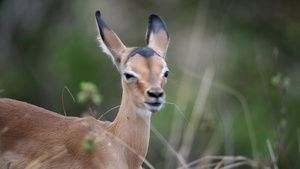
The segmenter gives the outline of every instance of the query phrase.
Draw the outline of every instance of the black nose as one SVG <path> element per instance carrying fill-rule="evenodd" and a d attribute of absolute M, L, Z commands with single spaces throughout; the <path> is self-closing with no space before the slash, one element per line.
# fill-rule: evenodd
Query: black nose
<path fill-rule="evenodd" d="M 150 97 L 159 98 L 163 96 L 164 92 L 160 91 L 162 92 L 147 91 L 148 96 Z"/>

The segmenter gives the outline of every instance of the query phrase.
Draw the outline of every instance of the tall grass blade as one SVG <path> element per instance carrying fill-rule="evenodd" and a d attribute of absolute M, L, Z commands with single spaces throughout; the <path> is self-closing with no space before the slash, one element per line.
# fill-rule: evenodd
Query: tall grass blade
<path fill-rule="evenodd" d="M 207 99 L 209 95 L 210 89 L 211 88 L 214 75 L 214 70 L 212 67 L 208 67 L 205 71 L 201 85 L 199 90 L 198 93 L 192 113 L 190 122 L 186 129 L 184 133 L 185 133 L 183 137 L 183 142 L 179 152 L 185 158 L 183 159 L 187 159 L 192 147 L 195 136 L 195 134 L 197 130 L 202 116 L 204 111 Z"/>

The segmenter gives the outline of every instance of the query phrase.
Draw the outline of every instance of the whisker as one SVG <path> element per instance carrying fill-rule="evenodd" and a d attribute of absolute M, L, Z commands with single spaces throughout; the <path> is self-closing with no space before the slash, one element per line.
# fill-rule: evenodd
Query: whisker
<path fill-rule="evenodd" d="M 117 105 L 119 106 L 116 106 L 110 109 L 100 116 L 98 119 L 99 120 L 105 115 L 111 111 L 120 107 L 122 105 Z"/>

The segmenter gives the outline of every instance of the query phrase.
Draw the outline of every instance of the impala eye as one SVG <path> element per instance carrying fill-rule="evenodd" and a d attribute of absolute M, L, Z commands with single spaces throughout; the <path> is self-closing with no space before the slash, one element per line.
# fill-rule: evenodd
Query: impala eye
<path fill-rule="evenodd" d="M 124 73 L 124 75 L 127 81 L 128 80 L 129 80 L 135 77 L 135 76 L 129 73 Z"/>
<path fill-rule="evenodd" d="M 169 71 L 167 71 L 164 73 L 164 77 L 167 78 L 169 73 Z"/>

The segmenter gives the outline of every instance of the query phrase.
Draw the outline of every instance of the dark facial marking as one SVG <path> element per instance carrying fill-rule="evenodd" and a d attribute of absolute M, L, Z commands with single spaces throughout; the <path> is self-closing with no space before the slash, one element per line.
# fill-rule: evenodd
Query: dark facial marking
<path fill-rule="evenodd" d="M 139 54 L 144 57 L 147 58 L 148 58 L 154 55 L 155 54 L 157 54 L 159 56 L 153 49 L 146 47 L 139 47 L 135 49 L 128 55 L 131 57 L 132 57 L 137 54 Z"/>

